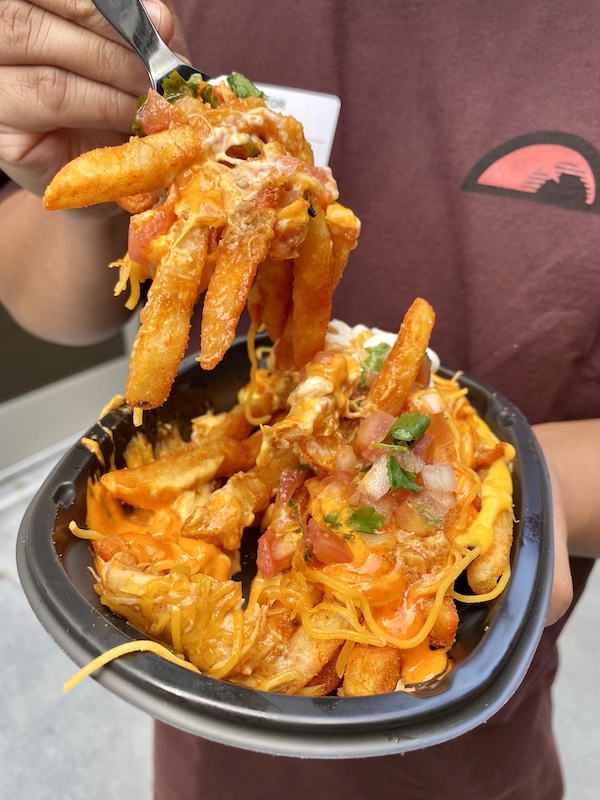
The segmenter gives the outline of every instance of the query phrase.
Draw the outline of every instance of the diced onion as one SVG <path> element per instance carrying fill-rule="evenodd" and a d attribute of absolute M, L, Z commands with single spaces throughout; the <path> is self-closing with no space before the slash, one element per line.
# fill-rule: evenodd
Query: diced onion
<path fill-rule="evenodd" d="M 427 465 L 423 466 L 421 473 L 425 488 L 431 491 L 448 492 L 453 492 L 457 490 L 457 484 L 455 475 L 453 470 L 449 465 L 441 464 Z"/>
<path fill-rule="evenodd" d="M 336 455 L 336 467 L 340 470 L 352 469 L 356 463 L 356 456 L 351 446 L 346 444 L 339 449 Z"/>
<path fill-rule="evenodd" d="M 443 403 L 438 393 L 434 391 L 425 391 L 421 396 L 421 400 L 424 402 L 428 409 L 432 414 L 436 414 L 441 413 L 444 409 Z"/>
<path fill-rule="evenodd" d="M 400 467 L 406 471 L 418 474 L 423 468 L 425 463 L 422 458 L 413 451 L 409 450 L 405 451 L 400 451 L 394 454 Z"/>
<path fill-rule="evenodd" d="M 390 483 L 387 468 L 387 464 L 388 456 L 386 455 L 378 458 L 373 464 L 371 468 L 360 481 L 359 486 L 361 493 L 365 495 L 372 501 L 377 500 L 387 493 L 390 489 Z"/>

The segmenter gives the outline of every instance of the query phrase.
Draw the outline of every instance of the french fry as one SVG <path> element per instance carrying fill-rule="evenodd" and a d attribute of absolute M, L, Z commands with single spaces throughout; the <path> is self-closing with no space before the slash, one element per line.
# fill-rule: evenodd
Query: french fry
<path fill-rule="evenodd" d="M 283 334 L 292 299 L 293 267 L 291 260 L 279 261 L 274 261 L 270 255 L 259 265 L 256 276 L 256 286 L 260 308 L 260 314 L 267 333 L 272 342 L 277 342 Z"/>
<path fill-rule="evenodd" d="M 227 438 L 210 441 L 206 441 L 199 445 L 192 444 L 141 466 L 111 471 L 102 476 L 101 481 L 103 485 L 113 496 L 130 505 L 140 508 L 157 510 L 174 501 L 182 492 L 192 489 L 217 477 L 229 476 L 238 471 L 250 469 L 256 458 L 259 443 L 255 440 L 242 442 L 234 439 Z"/>
<path fill-rule="evenodd" d="M 249 294 L 258 266 L 267 256 L 269 243 L 273 236 L 278 208 L 286 181 L 302 166 L 300 162 L 285 155 L 276 142 L 264 146 L 263 159 L 245 162 L 223 179 L 224 205 L 228 212 L 228 222 L 218 246 L 215 268 L 206 292 L 202 316 L 200 364 L 206 370 L 214 368 L 221 360 L 234 338 L 238 322 Z M 248 197 L 249 186 L 252 190 Z"/>
<path fill-rule="evenodd" d="M 247 420 L 243 405 L 236 405 L 229 411 L 216 414 L 209 412 L 198 417 L 192 419 L 192 430 L 191 439 L 196 444 L 201 444 L 207 440 L 216 440 L 224 438 L 231 438 L 239 440 L 245 439 L 251 432 L 253 427 Z"/>
<path fill-rule="evenodd" d="M 297 257 L 297 249 L 306 235 L 309 219 L 308 210 L 311 204 L 302 197 L 295 200 L 279 209 L 274 228 L 274 236 L 269 246 L 269 254 L 275 261 L 285 261 Z"/>
<path fill-rule="evenodd" d="M 282 470 L 296 465 L 298 460 L 291 448 L 277 453 L 270 462 L 262 467 L 254 467 L 245 472 L 239 472 L 231 476 L 225 485 L 214 492 L 206 505 L 196 508 L 186 521 L 182 529 L 183 535 L 193 538 L 199 537 L 218 544 L 228 551 L 234 551 L 239 548 L 244 529 L 252 525 L 257 513 L 265 510 L 278 484 Z"/>
<path fill-rule="evenodd" d="M 326 207 L 326 221 L 331 236 L 333 248 L 332 255 L 333 263 L 332 267 L 334 283 L 336 287 L 341 278 L 349 257 L 350 252 L 357 246 L 357 241 L 360 234 L 360 222 L 351 210 L 338 203 L 333 203 Z"/>
<path fill-rule="evenodd" d="M 401 676 L 401 669 L 402 657 L 399 650 L 390 646 L 379 647 L 367 644 L 356 644 L 349 657 L 344 675 L 343 692 L 344 696 L 358 696 L 380 694 L 394 691 Z"/>
<path fill-rule="evenodd" d="M 382 368 L 370 388 L 366 401 L 369 407 L 378 408 L 394 415 L 399 414 L 413 386 L 428 345 L 435 318 L 433 310 L 425 300 L 417 298 L 408 309 L 402 323 L 395 343 L 385 361 Z"/>
<path fill-rule="evenodd" d="M 236 683 L 258 689 L 273 689 L 286 694 L 294 694 L 323 669 L 343 642 L 341 638 L 314 638 L 302 627 L 295 625 L 292 629 L 294 634 L 284 641 L 285 646 L 271 649 L 260 665 L 248 675 L 240 674 L 235 676 Z M 345 620 L 341 615 L 329 610 L 320 610 L 313 617 L 314 624 L 322 630 L 338 630 L 344 626 Z M 286 679 L 290 674 L 295 677 Z"/>
<path fill-rule="evenodd" d="M 162 260 L 148 294 L 148 300 L 140 315 L 141 324 L 132 347 L 126 393 L 127 402 L 136 408 L 149 409 L 159 407 L 167 398 L 188 342 L 193 309 L 199 294 L 208 241 L 208 230 L 204 227 L 190 227 L 186 220 L 175 223 L 183 229 L 180 237 L 176 240 L 167 257 Z"/>
<path fill-rule="evenodd" d="M 449 647 L 454 643 L 459 623 L 459 617 L 455 602 L 450 596 L 445 596 L 437 618 L 429 634 L 429 640 L 432 647 Z M 425 612 L 428 613 L 434 601 L 430 598 L 424 605 Z"/>
<path fill-rule="evenodd" d="M 331 314 L 333 292 L 335 288 L 332 259 L 332 244 L 324 212 L 316 201 L 312 205 L 314 215 L 310 219 L 306 237 L 298 249 L 298 255 L 294 260 L 294 270 L 292 298 L 294 367 L 300 368 L 309 362 L 319 350 L 323 349 L 325 337 Z"/>
<path fill-rule="evenodd" d="M 121 145 L 93 150 L 83 154 L 68 163 L 59 171 L 45 191 L 43 199 L 44 207 L 49 210 L 85 207 L 130 196 L 154 191 L 168 187 L 181 171 L 193 163 L 201 153 L 204 137 L 197 129 L 190 126 L 179 126 L 141 138 L 131 137 L 129 141 Z"/>
<path fill-rule="evenodd" d="M 502 511 L 495 522 L 493 541 L 488 550 L 473 561 L 467 568 L 467 580 L 472 590 L 477 594 L 485 594 L 494 590 L 499 579 L 508 567 L 513 538 L 513 521 L 511 513 L 507 511 Z"/>

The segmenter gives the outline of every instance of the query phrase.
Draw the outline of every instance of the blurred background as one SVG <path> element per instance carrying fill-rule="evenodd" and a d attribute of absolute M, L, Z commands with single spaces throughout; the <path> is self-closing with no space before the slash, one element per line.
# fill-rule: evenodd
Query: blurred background
<path fill-rule="evenodd" d="M 2 642 L 0 698 L 0 798 L 38 800 L 104 800 L 116 797 L 151 800 L 152 723 L 149 717 L 117 698 L 89 677 L 65 696 L 61 686 L 76 670 L 74 663 L 57 647 L 39 624 L 20 587 L 15 560 L 15 543 L 22 516 L 41 483 L 68 447 L 97 420 L 101 409 L 114 395 L 124 393 L 131 331 L 93 348 L 64 348 L 39 342 L 23 332 L 0 312 L 0 375 L 0 597 Z M 583 599 L 561 638 L 561 670 L 555 689 L 555 726 L 561 750 L 567 785 L 566 800 L 596 800 L 600 783 L 600 694 L 596 680 L 596 657 L 600 649 L 600 571 L 596 567 Z"/>

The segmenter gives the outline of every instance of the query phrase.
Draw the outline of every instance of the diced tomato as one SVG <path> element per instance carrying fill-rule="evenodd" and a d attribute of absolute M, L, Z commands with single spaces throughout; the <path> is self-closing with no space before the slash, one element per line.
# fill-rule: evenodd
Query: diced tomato
<path fill-rule="evenodd" d="M 304 171 L 318 182 L 320 191 L 317 194 L 317 198 L 322 206 L 327 206 L 336 201 L 339 196 L 339 192 L 337 184 L 329 167 L 306 167 Z"/>
<path fill-rule="evenodd" d="M 279 488 L 279 497 L 282 503 L 287 503 L 294 493 L 301 485 L 304 481 L 306 474 L 304 470 L 293 468 L 283 469 L 280 477 Z"/>
<path fill-rule="evenodd" d="M 147 135 L 166 130 L 174 124 L 186 124 L 187 118 L 181 109 L 178 108 L 155 91 L 150 89 L 146 100 L 136 113 L 136 121 L 141 130 Z"/>
<path fill-rule="evenodd" d="M 430 431 L 426 431 L 416 443 L 413 448 L 413 453 L 428 465 L 432 462 L 435 445 L 435 436 Z"/>
<path fill-rule="evenodd" d="M 439 413 L 431 415 L 431 420 L 427 432 L 435 437 L 435 448 L 442 448 L 454 443 L 454 439 L 451 428 L 445 418 L 443 413 Z"/>
<path fill-rule="evenodd" d="M 431 372 L 431 361 L 427 353 L 423 358 L 419 367 L 415 381 L 416 385 L 420 388 L 424 388 L 428 386 L 430 382 Z"/>
<path fill-rule="evenodd" d="M 347 563 L 353 560 L 352 553 L 347 543 L 330 529 L 316 522 L 314 518 L 310 518 L 306 528 L 305 533 L 308 548 L 311 554 L 322 564 L 328 564 Z"/>
<path fill-rule="evenodd" d="M 128 246 L 129 257 L 134 261 L 141 264 L 148 264 L 149 252 L 149 248 L 153 241 L 159 236 L 164 234 L 168 231 L 170 224 L 170 220 L 165 212 L 162 208 L 157 210 L 135 215 L 130 220 Z"/>
<path fill-rule="evenodd" d="M 273 577 L 291 566 L 292 556 L 289 552 L 288 547 L 278 547 L 278 545 L 284 544 L 273 529 L 268 528 L 261 536 L 258 541 L 258 546 L 256 564 L 263 576 L 268 578 Z"/>
<path fill-rule="evenodd" d="M 313 364 L 330 364 L 334 357 L 334 353 L 327 351 L 320 351 L 316 353 L 311 362 Z"/>
<path fill-rule="evenodd" d="M 414 494 L 398 504 L 394 514 L 394 524 L 402 530 L 413 533 L 420 534 L 430 533 L 442 529 L 449 510 L 426 491 L 416 496 Z"/>
<path fill-rule="evenodd" d="M 310 478 L 306 481 L 306 485 L 312 497 L 316 497 L 326 490 L 330 493 L 337 493 L 341 498 L 345 493 L 345 489 L 353 483 L 355 476 L 355 472 L 351 470 L 341 469 L 323 477 L 314 477 Z"/>
<path fill-rule="evenodd" d="M 358 429 L 353 442 L 353 447 L 356 453 L 371 463 L 381 454 L 381 450 L 372 446 L 375 443 L 380 443 L 387 435 L 396 419 L 393 415 L 381 410 L 377 410 L 363 419 Z"/>

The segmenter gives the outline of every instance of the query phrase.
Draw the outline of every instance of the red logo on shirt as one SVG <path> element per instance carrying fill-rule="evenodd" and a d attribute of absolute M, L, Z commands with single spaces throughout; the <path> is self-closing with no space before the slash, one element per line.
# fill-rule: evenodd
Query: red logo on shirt
<path fill-rule="evenodd" d="M 494 149 L 478 162 L 468 175 L 462 186 L 462 190 L 514 197 L 560 206 L 570 209 L 600 213 L 600 155 L 587 141 L 575 135 L 557 132 L 537 132 L 515 138 Z"/>

